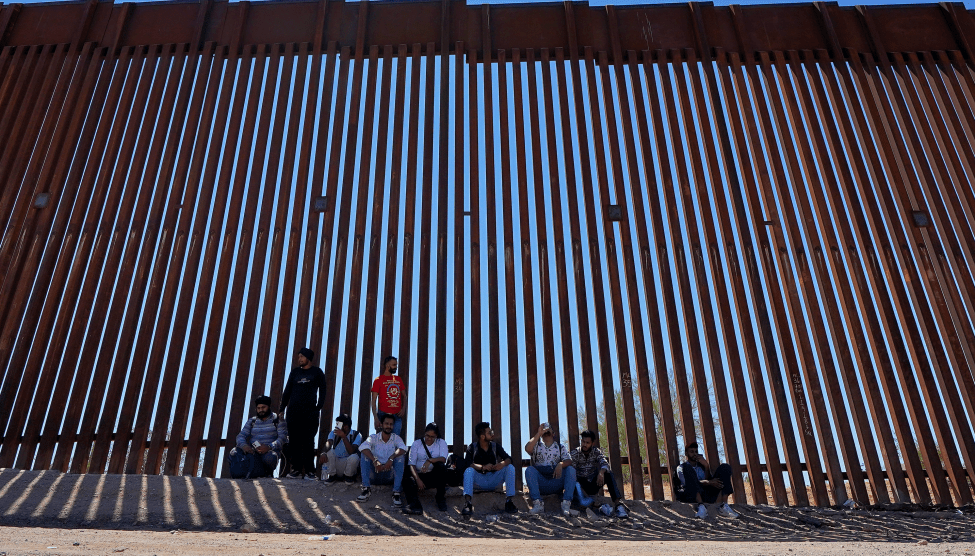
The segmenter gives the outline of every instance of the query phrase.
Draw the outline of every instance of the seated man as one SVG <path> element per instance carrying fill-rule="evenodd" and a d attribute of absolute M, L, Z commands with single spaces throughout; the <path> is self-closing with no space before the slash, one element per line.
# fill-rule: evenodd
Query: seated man
<path fill-rule="evenodd" d="M 587 430 L 581 433 L 580 447 L 571 452 L 571 456 L 576 473 L 577 483 L 576 491 L 581 506 L 590 506 L 593 501 L 589 496 L 601 493 L 604 483 L 609 493 L 617 516 L 623 518 L 628 517 L 628 510 L 622 502 L 623 497 L 606 458 L 602 452 L 596 445 L 597 435 L 591 430 Z"/>
<path fill-rule="evenodd" d="M 511 463 L 511 458 L 500 445 L 493 441 L 494 433 L 488 422 L 482 422 L 475 425 L 474 431 L 476 440 L 468 448 L 465 459 L 469 465 L 464 472 L 463 487 L 466 504 L 462 511 L 462 516 L 469 516 L 473 514 L 472 496 L 475 489 L 488 491 L 496 489 L 503 481 L 507 498 L 505 505 L 505 512 L 517 514 L 518 510 L 512 499 L 515 493 L 515 470 Z"/>
<path fill-rule="evenodd" d="M 440 511 L 448 511 L 445 496 L 447 476 L 446 460 L 449 453 L 447 444 L 440 436 L 439 426 L 435 423 L 428 423 L 426 427 L 422 438 L 416 440 L 411 446 L 408 459 L 408 468 L 405 479 L 405 491 L 407 503 L 403 510 L 406 514 L 422 514 L 422 506 L 419 500 L 419 491 L 431 488 L 436 488 L 436 502 Z"/>
<path fill-rule="evenodd" d="M 393 484 L 393 506 L 402 507 L 401 488 L 405 464 L 403 457 L 406 453 L 406 445 L 400 437 L 392 432 L 395 419 L 395 415 L 385 414 L 381 422 L 382 431 L 372 435 L 359 446 L 360 460 L 360 468 L 362 476 L 362 490 L 356 500 L 363 502 L 369 499 L 372 484 Z"/>
<path fill-rule="evenodd" d="M 346 483 L 352 483 L 359 469 L 360 460 L 359 451 L 359 446 L 363 441 L 363 437 L 358 431 L 352 430 L 351 425 L 352 421 L 348 414 L 341 414 L 336 419 L 336 427 L 329 435 L 325 443 L 323 455 L 325 459 L 326 471 L 325 482 L 331 483 L 343 478 Z"/>
<path fill-rule="evenodd" d="M 256 415 L 249 418 L 236 438 L 236 447 L 230 450 L 227 457 L 230 461 L 231 477 L 236 478 L 254 478 L 268 476 L 272 474 L 280 458 L 282 448 L 287 441 L 287 427 L 285 421 L 270 411 L 271 397 L 261 395 L 255 401 Z"/>
<path fill-rule="evenodd" d="M 576 485 L 576 474 L 569 451 L 561 443 L 557 442 L 550 424 L 542 423 L 534 437 L 525 445 L 525 450 L 531 457 L 532 465 L 525 470 L 525 478 L 532 501 L 531 514 L 541 514 L 544 510 L 543 495 L 562 494 L 561 511 L 568 516 Z"/>
<path fill-rule="evenodd" d="M 697 443 L 691 443 L 685 447 L 685 454 L 687 461 L 678 466 L 676 486 L 678 501 L 698 504 L 697 517 L 705 519 L 708 515 L 707 504 L 719 503 L 718 515 L 733 519 L 739 516 L 727 503 L 728 496 L 733 493 L 733 486 L 731 480 L 732 467 L 727 464 L 721 464 L 712 472 L 708 463 L 704 457 L 698 453 L 699 448 Z"/>

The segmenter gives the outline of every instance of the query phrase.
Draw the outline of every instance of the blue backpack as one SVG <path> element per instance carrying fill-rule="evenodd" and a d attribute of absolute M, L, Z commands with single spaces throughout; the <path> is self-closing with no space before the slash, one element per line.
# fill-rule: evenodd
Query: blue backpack
<path fill-rule="evenodd" d="M 231 478 L 238 479 L 247 479 L 261 477 L 267 474 L 264 464 L 260 457 L 256 453 L 248 454 L 236 448 L 228 457 Z"/>

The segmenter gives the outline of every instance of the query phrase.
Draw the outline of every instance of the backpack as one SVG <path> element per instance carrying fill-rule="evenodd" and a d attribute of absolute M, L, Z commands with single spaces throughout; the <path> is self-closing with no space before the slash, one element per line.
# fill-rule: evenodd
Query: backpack
<path fill-rule="evenodd" d="M 260 477 L 266 475 L 265 467 L 260 457 L 256 454 L 249 454 L 235 448 L 228 456 L 229 461 L 230 475 L 232 479 L 248 479 Z"/>

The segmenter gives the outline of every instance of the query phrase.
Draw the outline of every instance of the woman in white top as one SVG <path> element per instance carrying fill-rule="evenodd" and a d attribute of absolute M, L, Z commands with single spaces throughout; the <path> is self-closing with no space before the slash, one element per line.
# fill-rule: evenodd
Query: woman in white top
<path fill-rule="evenodd" d="M 419 500 L 419 491 L 431 488 L 437 488 L 436 499 L 439 511 L 447 511 L 447 505 L 445 499 L 446 480 L 447 476 L 446 461 L 449 452 L 447 444 L 441 437 L 439 426 L 435 423 L 428 423 L 425 428 L 423 436 L 415 441 L 411 447 L 408 458 L 409 467 L 404 482 L 404 489 L 407 502 L 403 509 L 404 513 L 411 514 L 422 514 L 422 507 Z"/>

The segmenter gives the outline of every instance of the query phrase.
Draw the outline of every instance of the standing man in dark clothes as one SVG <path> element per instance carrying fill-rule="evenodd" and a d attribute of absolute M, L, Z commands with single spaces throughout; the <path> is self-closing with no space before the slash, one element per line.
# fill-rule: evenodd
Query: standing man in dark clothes
<path fill-rule="evenodd" d="M 283 413 L 287 407 L 286 417 L 289 434 L 289 454 L 291 470 L 286 477 L 316 480 L 314 459 L 315 453 L 314 440 L 319 428 L 320 419 L 319 415 L 325 401 L 325 375 L 319 367 L 313 366 L 314 352 L 308 348 L 301 348 L 296 357 L 296 367 L 291 370 L 283 394 L 279 413 Z"/>

